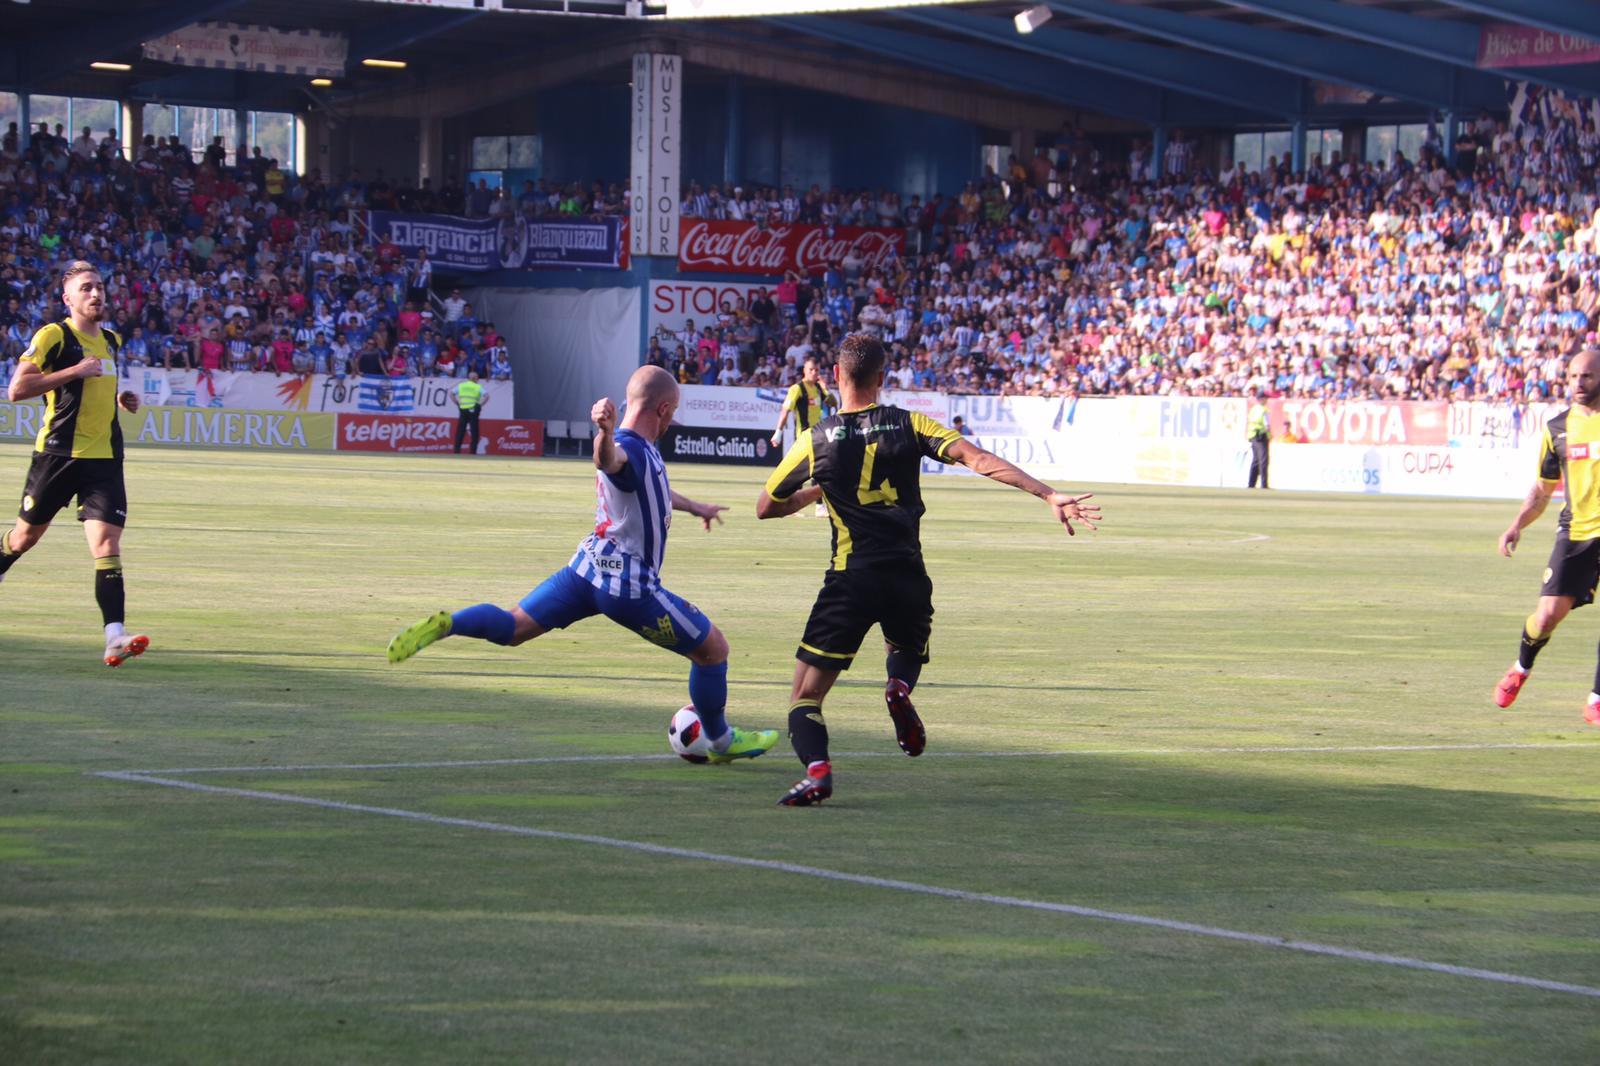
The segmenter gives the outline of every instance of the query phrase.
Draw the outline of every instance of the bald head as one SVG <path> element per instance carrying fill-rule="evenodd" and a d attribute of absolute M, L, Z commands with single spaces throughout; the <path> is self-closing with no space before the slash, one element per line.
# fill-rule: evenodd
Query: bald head
<path fill-rule="evenodd" d="M 1566 378 L 1570 402 L 1593 411 L 1600 410 L 1600 350 L 1589 348 L 1581 351 L 1571 358 L 1566 369 Z"/>
<path fill-rule="evenodd" d="M 673 376 L 662 367 L 650 365 L 641 367 L 632 374 L 626 387 L 626 402 L 629 409 L 642 408 L 652 408 L 665 401 L 675 401 L 680 387 Z"/>
<path fill-rule="evenodd" d="M 637 369 L 629 379 L 626 390 L 626 412 L 622 425 L 653 441 L 660 439 L 670 426 L 679 401 L 679 386 L 671 374 L 660 366 L 648 365 Z"/>

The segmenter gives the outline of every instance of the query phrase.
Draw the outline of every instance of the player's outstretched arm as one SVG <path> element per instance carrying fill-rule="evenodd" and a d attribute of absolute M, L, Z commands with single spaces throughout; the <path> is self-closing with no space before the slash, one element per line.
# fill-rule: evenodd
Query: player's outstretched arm
<path fill-rule="evenodd" d="M 776 427 L 770 438 L 770 442 L 773 447 L 777 447 L 781 445 L 783 433 L 790 414 L 789 408 L 786 406 L 781 409 Z"/>
<path fill-rule="evenodd" d="M 1513 523 L 1501 534 L 1498 544 L 1499 553 L 1508 558 L 1512 556 L 1520 540 L 1522 531 L 1538 519 L 1546 508 L 1556 488 L 1558 483 L 1539 480 L 1533 486 L 1525 498 Z"/>
<path fill-rule="evenodd" d="M 785 499 L 776 500 L 764 490 L 758 500 L 756 510 L 758 519 L 764 519 L 785 517 L 811 506 L 821 501 L 823 493 L 821 487 L 813 485 L 798 490 Z"/>
<path fill-rule="evenodd" d="M 718 524 L 724 524 L 720 513 L 729 509 L 726 505 L 720 505 L 695 501 L 679 493 L 675 490 L 670 490 L 672 508 L 692 514 L 701 519 L 705 531 L 710 531 L 713 519 Z"/>
<path fill-rule="evenodd" d="M 1072 524 L 1075 519 L 1093 531 L 1101 519 L 1099 505 L 1083 502 L 1092 499 L 1092 494 L 1070 495 L 1059 492 L 1028 474 L 1008 461 L 966 440 L 958 440 L 951 444 L 946 454 L 954 461 L 983 476 L 1029 493 L 1050 504 L 1055 517 L 1071 536 L 1077 533 Z"/>
<path fill-rule="evenodd" d="M 602 398 L 595 402 L 591 410 L 591 419 L 598 427 L 593 442 L 593 461 L 596 468 L 607 474 L 616 474 L 627 464 L 626 453 L 615 446 L 614 435 L 616 420 L 616 407 L 609 398 Z"/>

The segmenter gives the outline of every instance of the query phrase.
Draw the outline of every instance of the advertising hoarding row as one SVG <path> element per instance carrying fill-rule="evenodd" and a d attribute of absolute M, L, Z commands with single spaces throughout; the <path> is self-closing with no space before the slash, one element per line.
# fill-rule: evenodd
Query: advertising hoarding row
<path fill-rule="evenodd" d="M 369 451 L 399 453 L 440 453 L 453 451 L 457 418 L 440 416 L 286 411 L 254 411 L 225 408 L 154 406 L 118 415 L 126 445 L 166 445 L 299 451 Z M 544 425 L 542 421 L 481 418 L 479 454 L 535 457 L 544 455 Z M 0 403 L 0 441 L 35 442 L 45 408 L 39 403 Z"/>
<path fill-rule="evenodd" d="M 140 367 L 130 369 L 123 379 L 123 387 L 137 393 L 146 406 L 322 413 L 412 414 L 455 418 L 456 379 L 446 378 L 395 378 L 376 375 L 337 376 L 320 374 L 278 376 L 272 373 L 180 370 Z M 483 417 L 505 419 L 513 417 L 513 389 L 510 381 L 484 381 Z"/>

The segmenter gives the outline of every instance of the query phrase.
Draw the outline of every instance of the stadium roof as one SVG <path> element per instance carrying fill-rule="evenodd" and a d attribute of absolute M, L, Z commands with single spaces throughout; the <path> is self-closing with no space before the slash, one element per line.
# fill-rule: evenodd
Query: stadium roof
<path fill-rule="evenodd" d="M 1478 67 L 1479 38 L 1484 25 L 1506 21 L 1600 42 L 1600 5 L 1535 0 L 1046 0 L 1052 18 L 1029 35 L 1018 34 L 1011 20 L 1029 4 L 1019 0 L 836 14 L 714 20 L 629 19 L 625 0 L 499 0 L 505 10 L 347 0 L 57 0 L 0 2 L 0 85 L 40 92 L 277 109 L 327 105 L 361 114 L 365 105 L 407 91 L 420 97 L 440 85 L 480 83 L 501 71 L 562 64 L 558 76 L 578 81 L 608 74 L 633 47 L 718 46 L 747 49 L 804 60 L 871 61 L 891 78 L 898 72 L 956 80 L 1010 96 L 1144 124 L 1261 125 L 1501 108 L 1508 76 L 1590 95 L 1600 94 L 1600 63 L 1491 71 Z M 314 94 L 303 76 L 179 68 L 143 58 L 139 42 L 205 19 L 344 32 L 349 36 L 351 67 L 331 90 Z M 366 57 L 407 60 L 406 71 L 370 71 L 355 62 Z M 126 74 L 103 74 L 86 69 L 96 59 L 133 64 Z"/>

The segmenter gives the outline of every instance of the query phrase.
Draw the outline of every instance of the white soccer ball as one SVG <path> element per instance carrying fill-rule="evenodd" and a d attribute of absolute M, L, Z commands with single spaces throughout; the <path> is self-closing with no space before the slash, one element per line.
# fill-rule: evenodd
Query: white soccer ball
<path fill-rule="evenodd" d="M 685 760 L 695 763 L 707 763 L 712 744 L 704 729 L 701 719 L 693 705 L 686 705 L 674 714 L 668 729 L 669 743 L 673 751 Z"/>

